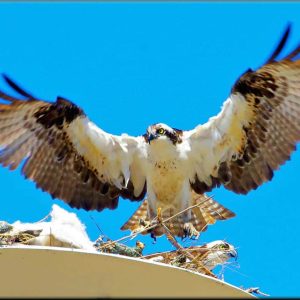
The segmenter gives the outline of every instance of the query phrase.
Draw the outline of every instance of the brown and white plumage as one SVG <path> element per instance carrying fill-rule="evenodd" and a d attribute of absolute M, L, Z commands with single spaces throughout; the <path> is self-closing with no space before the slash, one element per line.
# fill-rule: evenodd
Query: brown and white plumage
<path fill-rule="evenodd" d="M 30 96 L 25 100 L 17 99 L 0 92 L 0 97 L 10 102 L 9 104 L 0 104 L 0 142 L 2 149 L 0 155 L 0 161 L 3 166 L 7 166 L 12 170 L 16 168 L 25 157 L 26 159 L 22 172 L 25 177 L 35 181 L 38 187 L 50 193 L 53 197 L 62 199 L 69 203 L 72 207 L 101 210 L 106 207 L 113 209 L 117 206 L 119 196 L 133 200 L 142 199 L 145 192 L 143 178 L 134 179 L 140 174 L 131 173 L 131 177 L 135 185 L 136 196 L 133 190 L 133 184 L 129 177 L 125 178 L 129 166 L 126 162 L 133 159 L 134 151 L 130 152 L 131 143 L 139 143 L 139 139 L 127 137 L 117 137 L 104 133 L 89 121 L 78 107 L 69 101 L 59 97 L 55 103 L 44 102 Z M 132 164 L 134 169 L 134 165 L 138 164 L 138 158 Z M 99 137 L 100 143 L 96 143 Z M 122 162 L 122 156 L 126 157 Z M 126 188 L 122 187 L 126 184 Z"/>
<path fill-rule="evenodd" d="M 22 171 L 26 177 L 36 182 L 37 186 L 55 197 L 63 200 L 73 207 L 100 210 L 107 208 L 113 209 L 117 207 L 119 196 L 135 201 L 141 201 L 147 192 L 147 213 L 150 220 L 155 217 L 158 208 L 162 208 L 162 217 L 167 218 L 185 209 L 193 204 L 193 191 L 201 195 L 217 186 L 224 185 L 227 189 L 244 194 L 271 179 L 275 170 L 289 158 L 300 138 L 300 73 L 299 46 L 283 59 L 276 61 L 287 39 L 290 29 L 288 28 L 280 43 L 265 65 L 255 71 L 249 69 L 236 81 L 228 98 L 224 103 L 221 112 L 206 123 L 188 131 L 178 130 L 161 123 L 150 126 L 145 134 L 138 137 L 133 137 L 126 135 L 116 136 L 105 132 L 90 121 L 81 109 L 71 102 L 59 96 L 54 103 L 43 101 L 24 91 L 5 76 L 6 82 L 21 95 L 18 99 L 1 92 L 0 97 L 4 100 L 0 105 L 0 163 L 13 170 L 26 158 Z M 182 223 L 189 223 L 195 216 L 190 210 L 181 215 Z M 177 235 L 184 235 L 180 226 L 172 232 Z"/>
<path fill-rule="evenodd" d="M 226 242 L 221 240 L 217 240 L 200 246 L 194 246 L 186 248 L 185 247 L 183 252 L 182 249 L 173 251 L 161 252 L 151 254 L 143 257 L 145 259 L 164 263 L 179 266 L 188 269 L 196 270 L 202 273 L 203 269 L 198 267 L 200 265 L 194 262 L 196 261 L 209 270 L 213 270 L 216 266 L 225 264 L 229 259 L 233 258 L 237 259 L 238 254 L 234 246 Z M 195 258 L 195 261 L 192 261 L 184 254 L 187 252 Z"/>
<path fill-rule="evenodd" d="M 208 225 L 212 225 L 218 220 L 226 220 L 231 218 L 235 216 L 235 213 L 226 208 L 219 203 L 215 201 L 210 197 L 204 194 L 200 195 L 193 193 L 192 197 L 192 201 L 191 205 L 196 206 L 191 209 L 191 217 L 189 221 L 198 232 L 203 232 L 207 230 Z M 155 236 L 159 236 L 164 233 L 164 229 L 159 226 L 154 228 L 149 231 L 143 230 L 145 225 L 150 223 L 148 212 L 148 202 L 146 198 L 130 218 L 121 228 L 123 230 L 129 230 L 133 232 L 137 232 L 141 231 L 142 234 L 146 234 L 150 232 Z M 164 223 L 173 233 L 177 233 L 184 232 L 184 223 L 181 214 L 177 215 L 179 216 L 175 216 L 170 220 Z"/>
<path fill-rule="evenodd" d="M 195 168 L 196 175 L 192 185 L 196 192 L 202 193 L 222 184 L 228 189 L 238 193 L 245 194 L 265 182 L 272 179 L 274 170 L 278 169 L 290 156 L 300 138 L 300 61 L 297 57 L 300 52 L 300 46 L 278 62 L 275 60 L 281 51 L 286 40 L 290 29 L 288 28 L 282 40 L 266 64 L 256 71 L 250 69 L 243 74 L 234 85 L 230 96 L 223 105 L 222 111 L 215 117 L 211 118 L 208 122 L 187 133 L 195 152 L 194 163 L 199 162 L 199 153 L 207 157 L 210 163 L 203 168 L 203 163 L 199 169 Z"/>

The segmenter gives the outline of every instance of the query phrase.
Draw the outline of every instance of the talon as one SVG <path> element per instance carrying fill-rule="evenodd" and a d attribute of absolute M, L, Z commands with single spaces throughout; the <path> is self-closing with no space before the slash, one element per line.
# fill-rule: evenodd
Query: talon
<path fill-rule="evenodd" d="M 192 223 L 185 223 L 183 227 L 183 232 L 184 234 L 182 238 L 183 239 L 187 237 L 191 239 L 196 240 L 199 238 L 200 234 L 200 232 L 196 230 Z"/>
<path fill-rule="evenodd" d="M 139 225 L 140 225 L 144 227 L 145 227 L 149 226 L 151 222 L 150 221 L 146 221 L 146 220 L 141 218 L 140 220 L 139 218 Z"/>
<path fill-rule="evenodd" d="M 139 224 L 142 228 L 147 229 L 147 233 L 150 233 L 151 238 L 153 239 L 153 243 L 156 243 L 156 236 L 154 232 L 154 229 L 156 228 L 148 229 L 146 228 L 148 227 L 152 228 L 151 227 L 157 224 L 157 220 L 150 220 L 152 221 L 146 220 L 141 218 L 140 220 L 139 218 Z M 140 230 L 141 229 L 137 230 L 140 231 Z"/>
<path fill-rule="evenodd" d="M 157 240 L 156 237 L 156 236 L 152 230 L 150 234 L 150 235 L 153 240 L 153 244 L 155 244 Z"/>

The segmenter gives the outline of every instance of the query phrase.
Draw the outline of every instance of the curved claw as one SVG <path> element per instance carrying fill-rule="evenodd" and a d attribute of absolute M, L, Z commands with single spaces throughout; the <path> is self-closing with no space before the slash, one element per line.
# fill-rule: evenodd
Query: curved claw
<path fill-rule="evenodd" d="M 183 227 L 183 233 L 184 231 L 183 239 L 187 237 L 191 239 L 196 240 L 199 238 L 200 234 L 200 232 L 196 230 L 192 223 L 188 223 L 190 222 L 186 223 L 185 223 Z"/>

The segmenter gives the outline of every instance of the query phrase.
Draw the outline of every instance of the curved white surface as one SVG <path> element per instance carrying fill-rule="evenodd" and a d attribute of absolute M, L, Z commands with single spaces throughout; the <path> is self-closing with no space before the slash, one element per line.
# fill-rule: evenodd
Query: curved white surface
<path fill-rule="evenodd" d="M 218 297 L 253 298 L 255 297 L 240 289 L 219 280 L 168 265 L 115 255 L 89 252 L 72 249 L 48 247 L 25 246 L 23 247 L 10 247 L 0 248 L 0 263 L 1 267 L 0 284 L 0 297 L 99 297 L 136 297 L 140 298 L 151 297 Z"/>

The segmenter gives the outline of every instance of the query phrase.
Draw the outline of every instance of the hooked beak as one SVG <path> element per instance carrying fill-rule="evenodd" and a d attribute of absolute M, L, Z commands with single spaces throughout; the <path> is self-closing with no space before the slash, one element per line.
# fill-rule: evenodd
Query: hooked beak
<path fill-rule="evenodd" d="M 148 143 L 150 144 L 152 140 L 156 139 L 157 137 L 157 135 L 151 133 L 151 134 L 148 135 Z"/>
<path fill-rule="evenodd" d="M 238 254 L 236 250 L 235 249 L 231 249 L 229 252 L 229 255 L 233 258 L 235 258 L 235 262 L 237 260 L 238 256 Z"/>

